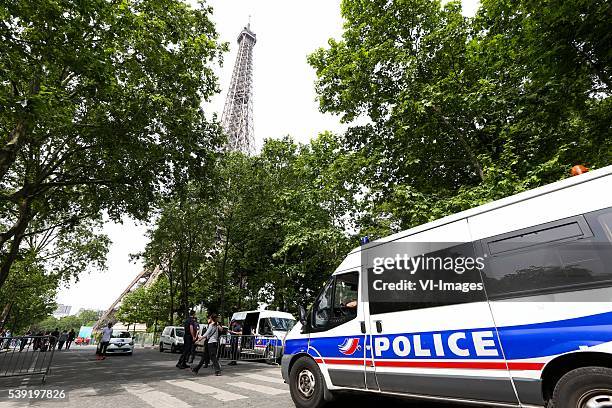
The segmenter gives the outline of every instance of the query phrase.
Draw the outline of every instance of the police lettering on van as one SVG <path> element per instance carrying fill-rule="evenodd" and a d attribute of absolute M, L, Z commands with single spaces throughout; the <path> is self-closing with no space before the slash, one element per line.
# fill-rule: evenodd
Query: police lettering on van
<path fill-rule="evenodd" d="M 336 269 L 307 312 L 302 308 L 300 321 L 286 337 L 282 366 L 283 377 L 289 384 L 293 401 L 300 408 L 319 407 L 339 390 L 352 390 L 464 402 L 523 407 L 587 408 L 612 406 L 612 193 L 612 167 L 606 167 L 488 204 L 369 243 L 353 250 Z"/>

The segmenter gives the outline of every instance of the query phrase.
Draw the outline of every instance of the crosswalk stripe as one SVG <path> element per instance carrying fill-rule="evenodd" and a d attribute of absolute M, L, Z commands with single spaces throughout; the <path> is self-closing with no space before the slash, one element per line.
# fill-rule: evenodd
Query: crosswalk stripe
<path fill-rule="evenodd" d="M 271 369 L 267 370 L 264 370 L 260 372 L 263 373 L 265 373 L 264 374 L 273 376 L 282 377 L 282 375 L 280 369 Z"/>
<path fill-rule="evenodd" d="M 284 384 L 284 380 L 282 378 L 278 377 L 271 377 L 258 374 L 248 373 L 238 373 L 238 375 L 261 381 L 268 382 L 276 384 Z"/>
<path fill-rule="evenodd" d="M 26 400 L 22 402 L 21 403 L 13 401 L 6 401 L 0 402 L 0 408 L 18 408 L 28 404 L 27 400 Z"/>
<path fill-rule="evenodd" d="M 206 385 L 194 381 L 186 380 L 168 380 L 167 383 L 173 385 L 184 388 L 197 393 L 202 394 L 210 395 L 214 398 L 221 401 L 231 401 L 248 398 L 248 397 Z"/>
<path fill-rule="evenodd" d="M 237 387 L 258 392 L 268 395 L 277 395 L 284 394 L 290 392 L 287 390 L 283 390 L 275 388 L 259 385 L 246 382 L 234 382 L 226 384 Z"/>
<path fill-rule="evenodd" d="M 158 391 L 153 388 L 143 384 L 139 385 L 124 385 L 124 389 L 130 394 L 137 397 L 149 405 L 156 408 L 166 408 L 187 407 L 191 407 L 191 405 L 185 403 L 185 402 L 166 393 Z"/>
<path fill-rule="evenodd" d="M 85 397 L 96 396 L 97 394 L 96 390 L 92 387 L 84 387 L 86 388 L 81 388 L 73 390 L 68 392 L 70 398 L 71 398 L 78 397 L 76 398 Z"/>

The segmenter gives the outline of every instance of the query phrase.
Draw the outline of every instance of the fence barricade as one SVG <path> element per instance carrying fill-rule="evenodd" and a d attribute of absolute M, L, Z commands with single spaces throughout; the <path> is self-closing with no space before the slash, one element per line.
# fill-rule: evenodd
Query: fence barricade
<path fill-rule="evenodd" d="M 275 336 L 247 335 L 232 335 L 228 334 L 219 336 L 219 341 L 218 354 L 220 360 L 241 361 L 255 361 L 264 360 L 270 364 L 278 364 L 283 354 L 283 340 Z M 204 353 L 204 347 L 200 345 L 196 345 L 196 353 Z"/>
<path fill-rule="evenodd" d="M 44 383 L 48 374 L 55 350 L 56 338 L 52 336 L 17 336 L 15 337 L 0 337 L 0 378 L 23 376 L 42 376 L 42 382 Z"/>
<path fill-rule="evenodd" d="M 159 345 L 159 340 L 160 336 L 159 333 L 136 333 L 133 338 L 135 344 L 142 347 L 149 346 L 154 346 Z"/>

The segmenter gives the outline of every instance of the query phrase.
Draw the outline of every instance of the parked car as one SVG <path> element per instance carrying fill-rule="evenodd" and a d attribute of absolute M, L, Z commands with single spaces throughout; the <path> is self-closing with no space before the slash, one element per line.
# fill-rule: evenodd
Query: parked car
<path fill-rule="evenodd" d="M 173 353 L 181 351 L 183 347 L 184 328 L 179 326 L 166 326 L 162 332 L 160 338 L 159 351 L 162 352 L 168 349 Z"/>
<path fill-rule="evenodd" d="M 119 353 L 123 354 L 132 355 L 134 348 L 134 342 L 131 333 L 127 331 L 114 330 L 111 336 L 109 344 L 106 351 L 108 353 Z"/>

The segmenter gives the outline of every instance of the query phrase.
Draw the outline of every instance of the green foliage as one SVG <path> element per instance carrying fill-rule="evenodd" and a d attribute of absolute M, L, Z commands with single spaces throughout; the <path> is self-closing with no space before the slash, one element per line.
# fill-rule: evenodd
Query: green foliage
<path fill-rule="evenodd" d="M 39 322 L 32 325 L 31 328 L 35 333 L 41 332 L 54 331 L 57 327 L 60 332 L 64 330 L 70 331 L 72 329 L 76 332 L 77 336 L 81 326 L 93 326 L 100 316 L 100 312 L 92 310 L 82 310 L 76 315 L 71 315 L 59 318 L 55 318 L 54 316 L 50 316 Z"/>
<path fill-rule="evenodd" d="M 168 294 L 169 290 L 169 286 L 168 281 L 165 277 L 161 277 L 148 287 L 140 287 L 126 296 L 115 316 L 117 320 L 127 324 L 140 323 L 145 323 L 149 329 L 163 326 L 167 323 L 170 310 L 170 303 Z"/>
<path fill-rule="evenodd" d="M 15 0 L 0 5 L 0 137 L 0 287 L 4 283 L 21 251 L 25 237 L 53 231 L 57 238 L 55 245 L 69 249 L 71 241 L 105 214 L 115 221 L 125 214 L 144 220 L 158 199 L 189 178 L 200 178 L 210 164 L 221 138 L 218 126 L 207 121 L 200 105 L 219 89 L 211 65 L 219 59 L 226 46 L 218 42 L 209 7 L 194 8 L 181 0 L 109 1 L 97 0 L 86 2 L 39 0 L 33 1 Z M 87 251 L 98 252 L 104 248 L 88 246 Z M 78 264 L 72 270 L 82 269 L 84 265 Z"/>
<path fill-rule="evenodd" d="M 318 76 L 316 86 L 322 111 L 339 114 L 346 123 L 359 119 L 346 133 L 346 149 L 361 157 L 366 169 L 362 181 L 369 195 L 361 205 L 363 215 L 359 223 L 363 233 L 380 236 L 566 177 L 570 165 L 581 163 L 594 168 L 612 163 L 612 135 L 610 129 L 610 54 L 609 5 L 605 2 L 571 1 L 485 0 L 475 18 L 462 17 L 459 2 L 441 3 L 427 0 L 373 1 L 344 0 L 341 5 L 346 28 L 341 41 L 330 40 L 328 48 L 318 50 L 308 57 Z"/>
<path fill-rule="evenodd" d="M 0 302 L 0 307 L 7 307 L 8 315 L 3 327 L 11 329 L 13 333 L 25 332 L 31 323 L 42 319 L 52 313 L 56 307 L 55 300 L 59 279 L 57 275 L 46 274 L 43 266 L 32 257 L 18 260 L 14 265 L 14 272 L 0 289 L 0 299 L 8 300 L 8 303 Z"/>

